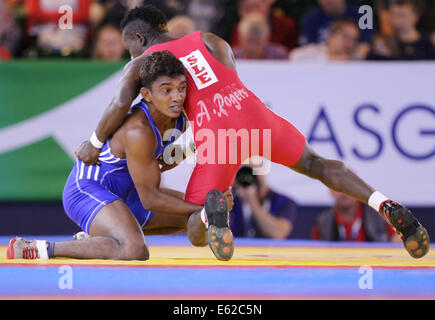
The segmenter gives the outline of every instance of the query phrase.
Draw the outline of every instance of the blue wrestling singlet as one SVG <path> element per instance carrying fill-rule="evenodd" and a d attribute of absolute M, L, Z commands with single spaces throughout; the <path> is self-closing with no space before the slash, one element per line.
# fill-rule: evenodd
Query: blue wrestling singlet
<path fill-rule="evenodd" d="M 73 168 L 66 182 L 63 193 L 63 203 L 64 209 L 69 218 L 77 224 L 84 231 L 89 234 L 89 227 L 95 216 L 104 206 L 116 200 L 121 200 L 127 205 L 136 218 L 139 224 L 143 227 L 150 221 L 153 213 L 143 208 L 134 184 L 127 167 L 127 160 L 118 158 L 112 154 L 109 140 L 107 140 L 101 150 L 99 157 L 100 165 L 95 165 L 87 166 L 79 159 L 76 160 Z M 164 143 L 160 133 L 151 117 L 149 113 L 148 107 L 144 101 L 142 101 L 131 107 L 131 110 L 136 109 L 141 109 L 145 114 L 155 134 L 157 145 L 154 155 L 156 160 L 160 160 L 165 150 L 170 144 L 176 140 L 183 130 L 185 125 L 185 118 L 183 113 L 176 120 L 176 125 L 169 140 Z"/>

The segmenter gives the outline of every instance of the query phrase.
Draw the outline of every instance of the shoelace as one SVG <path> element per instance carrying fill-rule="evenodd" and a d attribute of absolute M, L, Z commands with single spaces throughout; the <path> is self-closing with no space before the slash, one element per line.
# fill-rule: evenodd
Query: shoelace
<path fill-rule="evenodd" d="M 389 224 L 390 223 L 389 218 L 390 212 L 389 212 L 393 207 L 393 202 L 389 201 L 385 201 L 387 202 L 384 202 L 380 210 L 380 212 L 386 220 Z"/>
<path fill-rule="evenodd" d="M 23 259 L 39 259 L 39 254 L 37 248 L 33 247 L 25 247 L 23 250 Z"/>

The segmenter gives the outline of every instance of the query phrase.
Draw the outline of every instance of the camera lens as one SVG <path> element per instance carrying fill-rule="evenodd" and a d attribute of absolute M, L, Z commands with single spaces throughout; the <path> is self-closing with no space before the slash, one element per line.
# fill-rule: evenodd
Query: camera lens
<path fill-rule="evenodd" d="M 243 187 L 247 187 L 253 184 L 257 184 L 257 179 L 253 173 L 253 169 L 250 167 L 241 167 L 237 173 L 236 176 L 236 181 Z"/>

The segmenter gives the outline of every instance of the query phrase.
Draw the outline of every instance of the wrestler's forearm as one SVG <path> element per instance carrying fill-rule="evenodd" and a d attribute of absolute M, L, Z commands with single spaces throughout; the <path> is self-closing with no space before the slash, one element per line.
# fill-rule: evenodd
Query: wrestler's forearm
<path fill-rule="evenodd" d="M 184 199 L 184 193 L 176 190 L 165 188 L 160 188 L 160 191 L 166 194 L 174 196 L 177 198 L 182 199 Z"/>
<path fill-rule="evenodd" d="M 114 96 L 102 116 L 95 133 L 100 141 L 105 141 L 121 126 L 129 110 L 131 105 L 139 94 L 140 92 L 140 86 L 138 76 L 138 68 L 133 64 L 128 64 L 125 68 L 124 73 L 119 83 L 119 86 Z"/>
<path fill-rule="evenodd" d="M 101 141 L 106 141 L 122 124 L 129 110 L 131 104 L 120 104 L 113 102 L 111 102 L 104 112 L 95 131 L 97 138 Z"/>
<path fill-rule="evenodd" d="M 188 216 L 194 212 L 203 208 L 202 206 L 195 204 L 191 202 L 185 201 L 172 194 L 156 190 L 152 192 L 148 191 L 144 191 L 138 190 L 141 201 L 145 209 L 162 214 L 172 215 L 177 216 Z"/>

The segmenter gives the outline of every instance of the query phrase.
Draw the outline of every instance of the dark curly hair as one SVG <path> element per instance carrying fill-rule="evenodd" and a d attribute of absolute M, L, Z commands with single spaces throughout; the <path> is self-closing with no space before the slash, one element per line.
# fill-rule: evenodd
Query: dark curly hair
<path fill-rule="evenodd" d="M 143 64 L 140 68 L 140 72 L 139 74 L 142 87 L 147 87 L 145 88 L 151 89 L 151 85 L 158 77 L 163 76 L 167 76 L 173 78 L 177 77 L 181 75 L 185 75 L 185 70 L 183 64 L 173 54 L 166 50 L 164 51 L 158 51 L 144 54 L 145 58 Z"/>
<path fill-rule="evenodd" d="M 157 8 L 151 5 L 142 5 L 131 10 L 126 13 L 120 24 L 121 30 L 124 30 L 128 25 L 128 33 L 139 33 L 145 36 L 150 36 L 167 31 L 167 20 L 163 12 Z"/>

